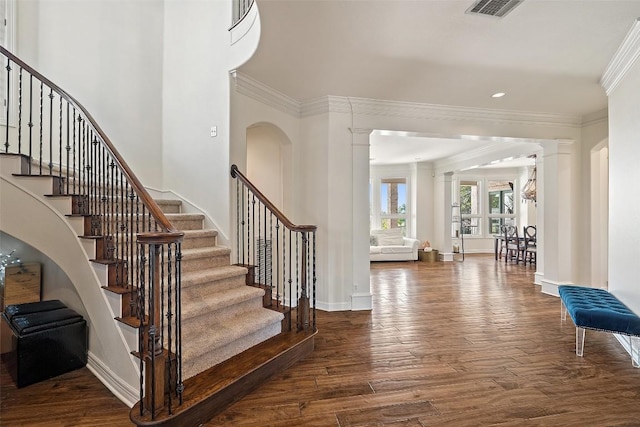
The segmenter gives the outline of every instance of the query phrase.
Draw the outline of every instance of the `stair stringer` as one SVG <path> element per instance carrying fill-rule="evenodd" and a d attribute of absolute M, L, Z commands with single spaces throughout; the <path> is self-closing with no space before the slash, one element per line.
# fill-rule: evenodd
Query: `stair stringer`
<path fill-rule="evenodd" d="M 130 354 L 133 349 L 129 348 L 122 330 L 115 318 L 120 313 L 114 313 L 101 285 L 106 279 L 101 280 L 81 240 L 78 236 L 81 232 L 42 195 L 36 194 L 18 182 L 4 167 L 0 177 L 0 191 L 2 198 L 0 209 L 0 229 L 5 232 L 39 250 L 59 266 L 70 279 L 84 307 L 70 307 L 81 313 L 86 313 L 89 341 L 88 367 L 92 372 L 113 394 L 131 408 L 139 399 L 139 361 Z"/>

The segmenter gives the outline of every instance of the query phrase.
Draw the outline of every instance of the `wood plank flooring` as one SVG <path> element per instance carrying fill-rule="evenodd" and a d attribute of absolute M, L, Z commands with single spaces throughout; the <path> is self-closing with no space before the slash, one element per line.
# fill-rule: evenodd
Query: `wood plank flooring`
<path fill-rule="evenodd" d="M 532 284 L 534 267 L 495 262 L 492 256 L 467 256 L 464 262 L 441 263 L 412 262 L 372 264 L 371 277 L 374 309 L 370 312 L 318 312 L 318 330 L 315 353 L 294 367 L 278 374 L 209 422 L 205 426 L 444 426 L 640 426 L 640 370 L 632 368 L 630 358 L 611 334 L 587 331 L 584 359 L 575 356 L 575 329 L 570 319 L 561 325 L 559 299 L 543 294 Z M 16 391 L 3 367 L 2 373 L 0 425 L 128 425 L 128 408 L 121 404 L 85 369 Z"/>

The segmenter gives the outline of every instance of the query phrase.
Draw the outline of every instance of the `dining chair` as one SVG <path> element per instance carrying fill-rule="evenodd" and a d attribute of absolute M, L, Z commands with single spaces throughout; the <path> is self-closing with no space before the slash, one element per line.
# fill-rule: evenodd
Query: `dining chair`
<path fill-rule="evenodd" d="M 524 250 L 523 261 L 525 265 L 528 259 L 530 264 L 536 263 L 537 251 L 537 241 L 536 237 L 537 231 L 536 226 L 523 226 L 524 246 Z"/>
<path fill-rule="evenodd" d="M 510 259 L 515 260 L 517 264 L 520 260 L 520 256 L 524 254 L 524 244 L 519 237 L 518 230 L 517 226 L 509 225 L 504 228 L 505 232 L 504 233 L 505 257 L 505 264 Z"/>

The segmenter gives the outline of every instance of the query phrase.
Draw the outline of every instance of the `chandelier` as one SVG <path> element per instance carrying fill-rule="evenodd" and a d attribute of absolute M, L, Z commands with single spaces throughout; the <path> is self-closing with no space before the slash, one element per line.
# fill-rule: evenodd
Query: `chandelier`
<path fill-rule="evenodd" d="M 521 194 L 523 201 L 531 201 L 536 202 L 536 168 L 535 166 L 529 178 L 521 190 Z"/>

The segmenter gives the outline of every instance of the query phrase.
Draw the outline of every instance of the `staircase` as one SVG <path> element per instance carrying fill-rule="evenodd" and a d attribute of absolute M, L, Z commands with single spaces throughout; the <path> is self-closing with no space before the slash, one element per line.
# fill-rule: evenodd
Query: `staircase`
<path fill-rule="evenodd" d="M 182 247 L 182 301 L 183 377 L 189 378 L 245 350 L 282 332 L 281 322 L 284 314 L 263 307 L 264 290 L 246 285 L 247 268 L 231 265 L 229 248 L 216 246 L 217 231 L 203 229 L 204 215 L 180 213 L 181 205 L 180 200 L 156 200 L 168 219 L 177 228 L 184 232 Z"/>
<path fill-rule="evenodd" d="M 182 212 L 180 200 L 153 200 L 90 114 L 71 96 L 0 45 L 0 57 L 6 59 L 7 97 L 5 104 L 4 151 L 0 156 L 3 230 L 34 246 L 58 264 L 73 282 L 87 314 L 90 326 L 89 363 L 100 379 L 125 401 L 136 402 L 129 417 L 136 425 L 196 425 L 206 421 L 273 374 L 292 365 L 312 351 L 315 332 L 315 226 L 296 226 L 289 221 L 233 166 L 231 173 L 237 182 L 236 265 L 231 264 L 231 250 L 217 246 L 217 232 L 203 228 L 204 215 Z"/>

